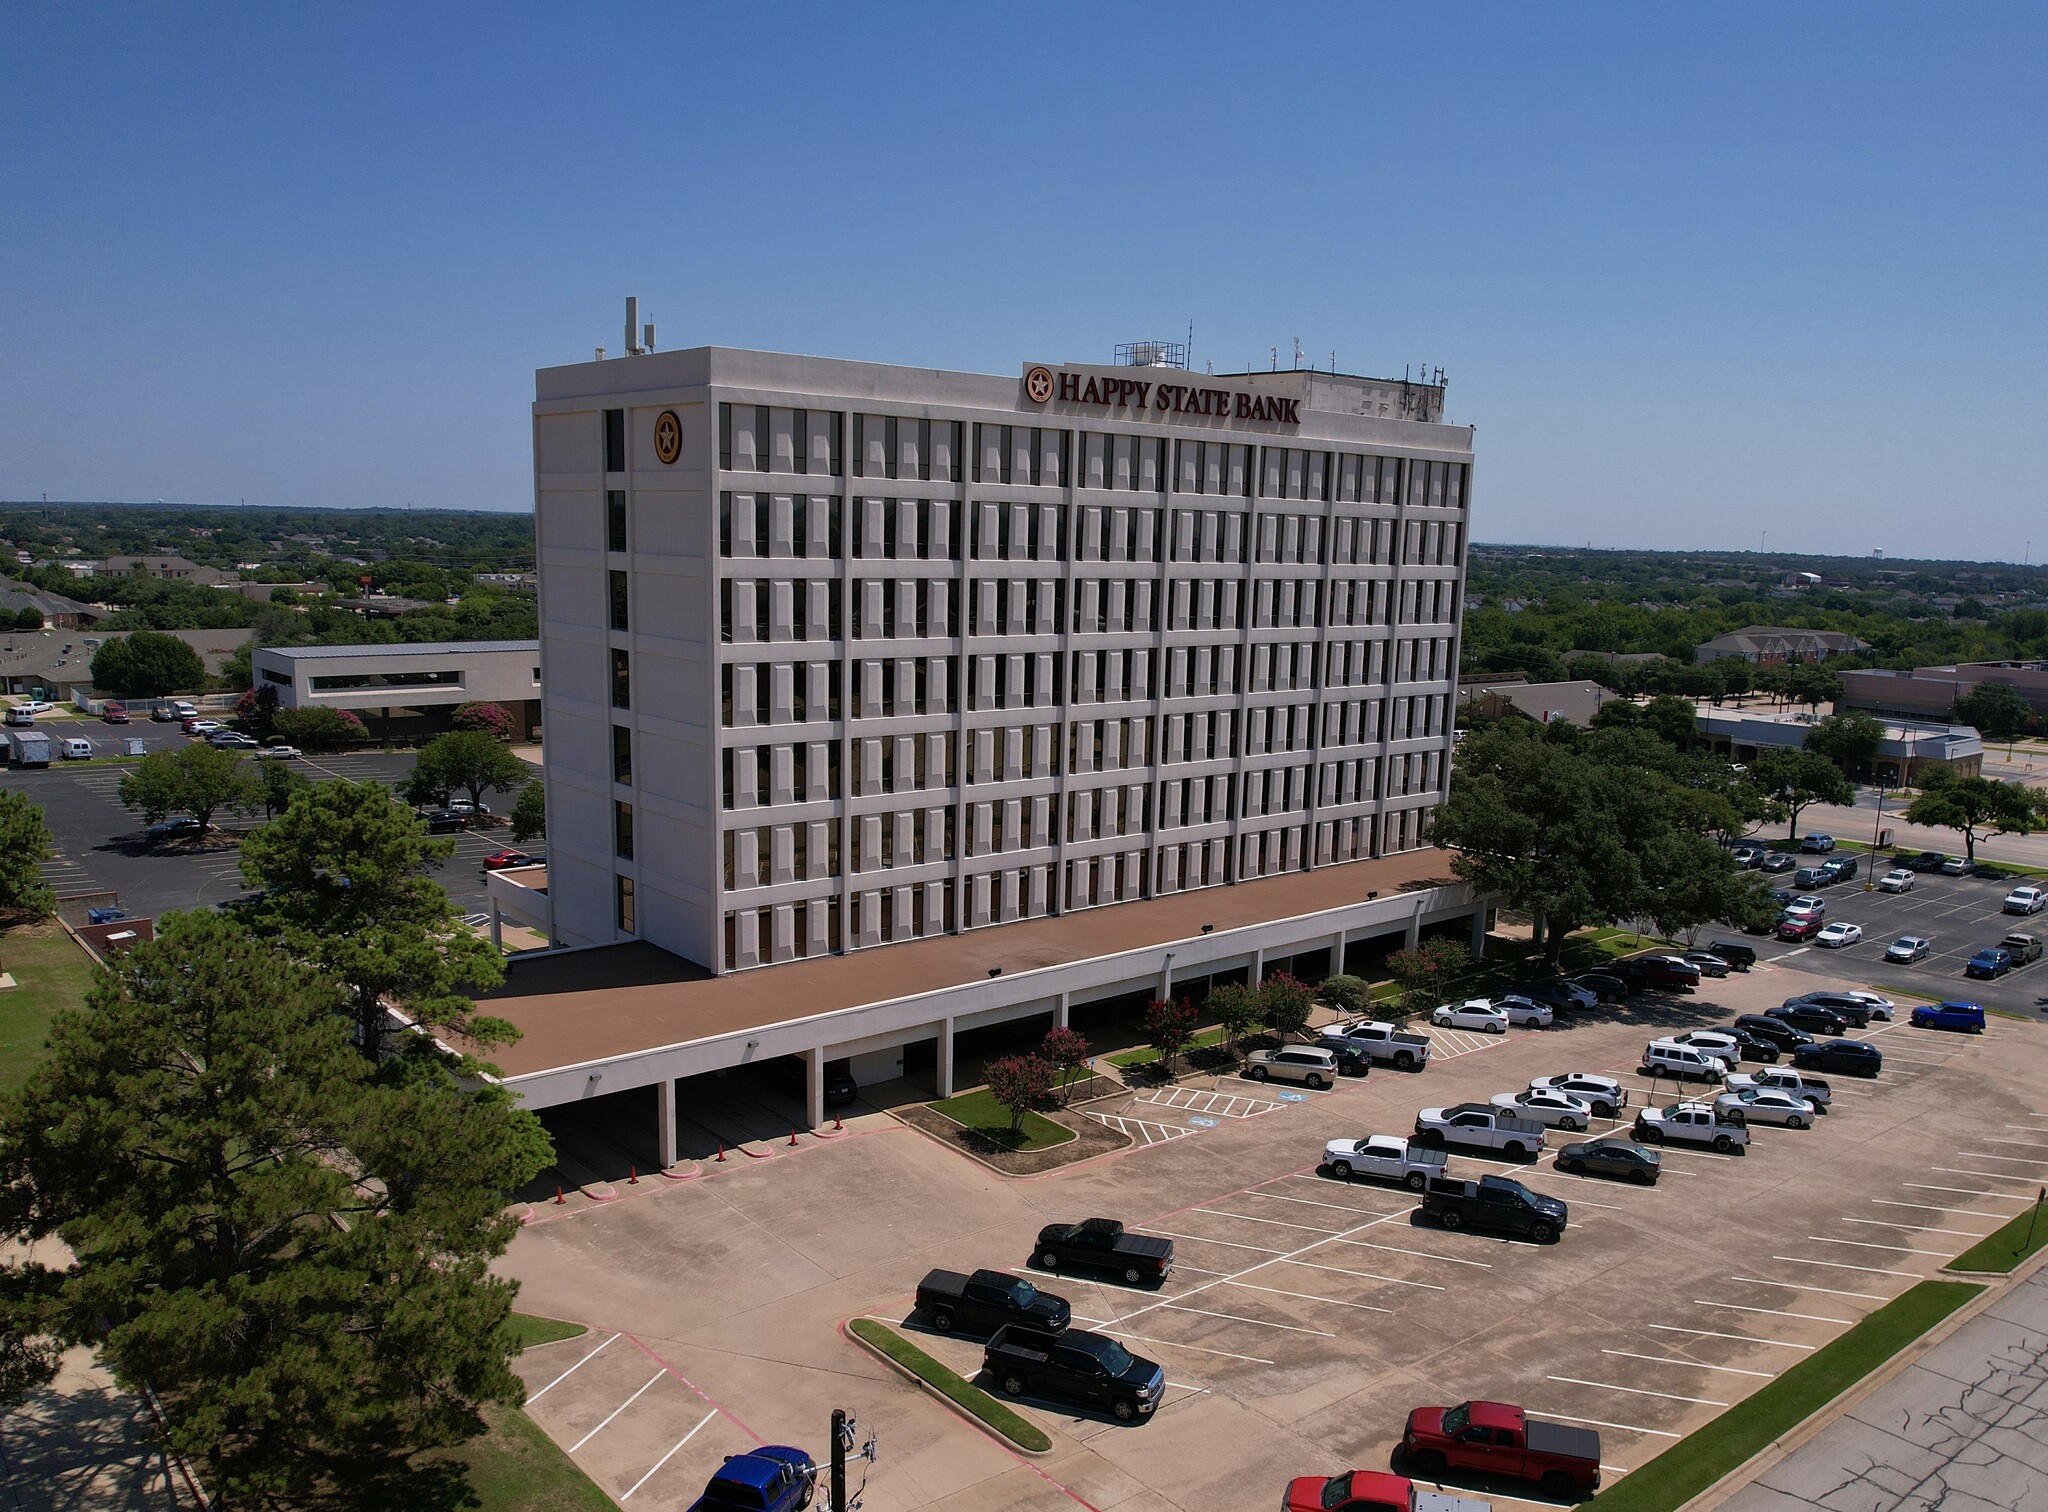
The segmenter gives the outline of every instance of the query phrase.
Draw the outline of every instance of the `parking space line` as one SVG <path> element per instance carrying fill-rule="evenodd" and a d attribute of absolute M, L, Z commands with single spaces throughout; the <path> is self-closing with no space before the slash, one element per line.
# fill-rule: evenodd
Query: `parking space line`
<path fill-rule="evenodd" d="M 1731 1404 L 1710 1399 L 1704 1399 L 1575 1378 L 1547 1375 L 1546 1380 L 1657 1398 L 1725 1408 Z"/>
<path fill-rule="evenodd" d="M 1823 1287 L 1742 1276 L 1728 1278 L 1738 1282 L 1856 1299 L 1883 1302 L 1891 1299 L 1882 1295 L 1868 1294 Z"/>
<path fill-rule="evenodd" d="M 1676 1357 L 1653 1356 L 1620 1350 L 1602 1348 L 1602 1354 L 1657 1363 L 1664 1363 L 1724 1373 L 1731 1373 L 1767 1379 L 1775 1378 L 1771 1372 L 1718 1365 Z"/>
<path fill-rule="evenodd" d="M 699 1431 L 718 1415 L 715 1409 L 706 1414 L 703 1419 L 666 1452 L 640 1479 L 618 1499 L 623 1503 L 644 1486 L 671 1458 L 694 1438 Z"/>
<path fill-rule="evenodd" d="M 1361 1216 L 1385 1216 L 1390 1212 L 1399 1210 L 1360 1209 L 1347 1205 L 1313 1201 L 1254 1189 L 1242 1195 L 1264 1198 L 1268 1200 L 1282 1200 L 1355 1214 Z"/>
<path fill-rule="evenodd" d="M 2003 1193 L 1988 1189 L 1962 1188 L 1926 1183 L 1904 1182 L 1900 1185 L 1906 1189 L 1929 1190 L 1959 1194 L 1986 1196 L 2003 1200 L 2026 1201 L 2024 1194 Z"/>
<path fill-rule="evenodd" d="M 1285 1254 L 1285 1251 L 1266 1246 L 1254 1245 L 1237 1242 L 1211 1239 L 1201 1236 L 1190 1235 L 1154 1228 L 1152 1232 L 1160 1236 L 1227 1247 L 1246 1249 L 1274 1255 Z"/>
<path fill-rule="evenodd" d="M 2038 1150 L 2048 1150 L 2047 1146 L 2028 1141 L 2021 1141 L 1992 1137 L 1987 1137 L 1984 1142 L 1995 1143 L 2014 1147 L 2031 1148 Z"/>
<path fill-rule="evenodd" d="M 1649 1329 L 1733 1340 L 1749 1343 L 1796 1349 L 1809 1352 L 1815 1349 L 1815 1345 L 1765 1339 L 1716 1331 L 1687 1328 L 1673 1325 L 1649 1324 Z"/>
<path fill-rule="evenodd" d="M 1785 1263 L 1796 1263 L 1825 1268 L 1844 1269 L 1866 1273 L 1882 1274 L 1918 1280 L 1923 1278 L 1915 1272 L 1857 1265 L 1781 1255 L 1772 1255 L 1773 1260 Z"/>
<path fill-rule="evenodd" d="M 1444 1291 L 1445 1287 L 1439 1284 L 1385 1276 L 1374 1273 L 1361 1272 L 1297 1259 L 1291 1259 L 1275 1263 L 1293 1265 L 1391 1284 Z"/>
<path fill-rule="evenodd" d="M 636 1401 L 655 1384 L 666 1376 L 667 1372 L 664 1368 L 659 1370 L 640 1388 L 617 1407 L 573 1445 L 569 1448 L 568 1453 L 572 1456 Z"/>
<path fill-rule="evenodd" d="M 1391 1315 L 1392 1309 L 1361 1303 L 1267 1287 L 1232 1279 L 1220 1284 L 1331 1305 L 1339 1305 Z"/>
<path fill-rule="evenodd" d="M 2000 1215 L 1988 1214 L 1975 1210 L 1935 1205 L 1930 1203 L 1879 1199 L 1870 1199 L 1873 1205 L 1879 1205 L 1986 1218 L 1995 1218 Z"/>
<path fill-rule="evenodd" d="M 1231 1213 L 1227 1211 L 1204 1207 L 1198 1207 L 1190 1211 L 1204 1215 L 1229 1217 L 1234 1219 L 1326 1234 L 1333 1234 L 1345 1231 L 1278 1220 Z"/>
<path fill-rule="evenodd" d="M 1720 1302 L 1703 1299 L 1693 1299 L 1695 1305 L 1720 1309 L 1774 1315 L 1846 1326 L 1850 1326 L 1854 1320 L 1807 1314 L 1784 1310 Z M 1789 1289 L 1811 1290 L 1811 1288 L 1794 1288 Z"/>
<path fill-rule="evenodd" d="M 2008 1163 L 2022 1163 L 2032 1165 L 2048 1165 L 2048 1160 L 2006 1156 L 1993 1153 L 1963 1150 L 1958 1152 L 1959 1156 L 1966 1158 L 1996 1159 Z"/>
<path fill-rule="evenodd" d="M 1896 1252 L 1910 1253 L 1947 1259 L 1951 1255 L 1946 1251 L 1935 1251 L 1913 1248 L 1902 1243 L 1876 1243 L 1861 1241 L 1853 1241 L 1808 1235 L 1808 1241 L 1856 1247 L 1874 1248 Z"/>
<path fill-rule="evenodd" d="M 1394 1246 L 1378 1244 L 1353 1239 L 1342 1238 L 1329 1241 L 1445 1262 L 1481 1268 L 1493 1268 L 1491 1263 L 1456 1257 L 1451 1257 Z"/>
<path fill-rule="evenodd" d="M 1131 1333 L 1123 1332 L 1120 1337 L 1130 1340 L 1189 1351 L 1202 1353 L 1270 1366 L 1275 1363 L 1273 1361 L 1226 1351 Z"/>
<path fill-rule="evenodd" d="M 546 1385 L 526 1399 L 526 1406 L 530 1407 L 549 1391 L 618 1339 L 622 1335 L 614 1333 Z"/>
<path fill-rule="evenodd" d="M 1677 1433 L 1602 1420 L 1591 1419 L 1546 1409 L 1540 1412 L 1541 1417 L 1548 1418 L 1645 1435 L 1676 1439 L 1683 1436 Z M 1552 1503 L 1546 1505 L 1556 1506 Z"/>
<path fill-rule="evenodd" d="M 1265 1320 L 1195 1308 L 1172 1302 L 1164 1302 L 1156 1305 L 1164 1309 L 1227 1320 L 1286 1331 L 1306 1333 L 1326 1337 L 1337 1337 L 1333 1332 L 1304 1326 L 1276 1323 Z"/>
<path fill-rule="evenodd" d="M 1882 1220 L 1870 1220 L 1854 1218 L 1841 1218 L 1842 1222 L 1866 1226 L 1877 1226 L 1902 1229 L 1914 1232 L 1931 1233 L 1962 1237 L 1983 1238 L 1988 1231 L 1964 1231 L 1921 1225 L 1911 1225 L 1887 1222 Z"/>
<path fill-rule="evenodd" d="M 1928 1169 L 1935 1172 L 1951 1174 L 1967 1174 L 1984 1179 L 1994 1179 L 2033 1185 L 2037 1178 L 2027 1175 L 1981 1171 L 1965 1168 L 1952 1168 L 1935 1166 Z"/>

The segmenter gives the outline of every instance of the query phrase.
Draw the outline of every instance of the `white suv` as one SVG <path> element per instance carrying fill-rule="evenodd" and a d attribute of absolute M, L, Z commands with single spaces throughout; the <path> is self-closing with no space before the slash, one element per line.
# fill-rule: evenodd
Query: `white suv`
<path fill-rule="evenodd" d="M 1733 1035 L 1718 1031 L 1706 1030 L 1694 1030 L 1670 1036 L 1666 1042 L 1689 1047 L 1723 1063 L 1725 1068 L 1732 1069 L 1741 1061 L 1741 1046 Z"/>
<path fill-rule="evenodd" d="M 1704 1050 L 1669 1039 L 1651 1041 L 1646 1047 L 1640 1069 L 1642 1074 L 1671 1076 L 1681 1080 L 1696 1079 L 1708 1082 L 1721 1082 L 1726 1074 L 1726 1067 L 1718 1057 L 1707 1054 Z"/>

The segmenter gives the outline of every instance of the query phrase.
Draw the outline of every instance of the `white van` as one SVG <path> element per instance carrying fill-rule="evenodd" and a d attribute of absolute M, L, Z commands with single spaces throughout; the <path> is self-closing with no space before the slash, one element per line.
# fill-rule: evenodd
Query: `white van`
<path fill-rule="evenodd" d="M 81 737 L 67 737 L 59 743 L 62 757 L 67 760 L 75 759 L 88 760 L 94 756 L 94 747 L 91 740 Z"/>
<path fill-rule="evenodd" d="M 1646 1047 L 1640 1069 L 1641 1074 L 1670 1076 L 1681 1080 L 1694 1079 L 1709 1082 L 1721 1082 L 1727 1069 L 1719 1058 L 1687 1045 L 1668 1039 L 1651 1041 Z"/>

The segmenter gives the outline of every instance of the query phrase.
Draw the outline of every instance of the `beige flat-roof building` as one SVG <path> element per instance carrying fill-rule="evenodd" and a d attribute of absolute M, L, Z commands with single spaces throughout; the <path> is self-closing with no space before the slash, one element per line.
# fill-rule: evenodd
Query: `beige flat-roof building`
<path fill-rule="evenodd" d="M 1442 387 L 1304 371 L 1205 376 L 1180 367 L 1022 363 L 1013 375 L 968 373 L 704 347 L 540 370 L 534 431 L 549 848 L 545 905 L 556 946 L 651 942 L 714 977 L 1033 921 L 1056 943 L 1075 914 L 1419 852 L 1448 775 L 1473 456 L 1471 428 L 1444 422 Z M 1323 910 L 1342 900 L 1353 928 L 1406 932 L 1475 906 L 1461 887 L 1375 903 L 1334 876 L 1328 888 L 1257 889 L 1278 915 L 1259 921 L 1264 959 L 1345 942 Z M 1076 982 L 987 982 L 970 995 L 977 1022 L 1063 998 Z M 1100 953 L 1077 926 L 1068 958 Z M 1125 962 L 1115 990 L 1154 968 Z"/>

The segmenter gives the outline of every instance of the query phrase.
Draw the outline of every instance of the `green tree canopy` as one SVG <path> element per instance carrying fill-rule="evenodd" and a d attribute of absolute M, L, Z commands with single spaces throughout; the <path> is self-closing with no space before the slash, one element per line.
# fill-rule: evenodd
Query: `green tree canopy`
<path fill-rule="evenodd" d="M 1835 762 L 1817 751 L 1776 748 L 1760 752 L 1750 765 L 1746 783 L 1761 800 L 1765 819 L 1788 821 L 1788 838 L 1797 838 L 1799 815 L 1814 802 L 1841 806 L 1853 802 L 1854 789 Z"/>
<path fill-rule="evenodd" d="M 40 919 L 55 910 L 55 895 L 41 877 L 40 867 L 53 853 L 52 841 L 42 808 L 19 790 L 0 791 L 0 912 L 23 914 Z"/>
<path fill-rule="evenodd" d="M 367 732 L 361 718 L 351 711 L 319 706 L 303 706 L 277 710 L 272 721 L 274 733 L 288 742 L 314 752 L 328 751 L 366 738 Z"/>
<path fill-rule="evenodd" d="M 513 838 L 516 842 L 523 843 L 546 836 L 545 789 L 543 782 L 534 781 L 522 789 L 514 804 L 510 819 Z"/>
<path fill-rule="evenodd" d="M 2018 783 L 2004 782 L 1980 776 L 1957 776 L 1948 767 L 1935 767 L 1924 777 L 1922 790 L 1907 808 L 1906 819 L 1912 823 L 1957 830 L 1963 835 L 1967 858 L 1974 861 L 1974 848 L 1980 835 L 1988 837 L 2007 833 L 2026 834 L 2048 823 L 2048 810 L 2044 810 L 2039 794 Z"/>
<path fill-rule="evenodd" d="M 471 994 L 503 981 L 503 962 L 491 945 L 468 930 L 430 869 L 453 853 L 453 842 L 430 839 L 423 821 L 403 808 L 380 783 L 335 779 L 312 786 L 294 796 L 283 814 L 245 839 L 240 855 L 243 877 L 260 895 L 240 907 L 242 915 L 260 936 L 280 942 L 294 957 L 325 970 L 342 982 L 364 1053 L 379 1058 L 387 1047 L 386 1004 L 394 1005 L 423 1027 L 462 1034 L 485 1046 L 518 1038 L 511 1024 L 479 1013 Z M 400 1045 L 417 1048 L 408 1036 Z"/>
<path fill-rule="evenodd" d="M 137 630 L 121 638 L 108 640 L 93 656 L 92 671 L 95 688 L 124 697 L 152 697 L 198 689 L 206 679 L 204 665 L 196 650 L 176 636 L 149 630 Z"/>
<path fill-rule="evenodd" d="M 2024 697 L 2008 683 L 1982 682 L 1954 702 L 1953 714 L 1956 721 L 1974 727 L 1988 740 L 2012 740 L 2025 733 L 2035 723 L 2035 715 Z"/>
<path fill-rule="evenodd" d="M 1866 710 L 1852 709 L 1831 714 L 1809 728 L 1803 742 L 1805 750 L 1825 756 L 1852 782 L 1870 770 L 1883 739 L 1884 725 Z"/>
<path fill-rule="evenodd" d="M 263 803 L 263 785 L 244 758 L 232 751 L 196 742 L 178 748 L 149 754 L 122 778 L 116 793 L 122 806 L 139 813 L 145 823 L 155 824 L 173 815 L 186 814 L 208 827 L 218 811 L 251 814 Z"/>
<path fill-rule="evenodd" d="M 407 799 L 417 805 L 431 805 L 444 801 L 451 792 L 461 791 L 480 808 L 485 790 L 503 793 L 531 781 L 533 770 L 495 735 L 483 730 L 458 730 L 436 737 L 421 749 L 406 788 Z"/>
<path fill-rule="evenodd" d="M 69 1342 L 93 1342 L 124 1386 L 150 1386 L 164 1399 L 170 1442 L 199 1465 L 219 1505 L 457 1505 L 459 1474 L 411 1465 L 409 1455 L 475 1434 L 480 1403 L 518 1404 L 524 1392 L 506 1362 L 516 1346 L 506 1327 L 515 1284 L 489 1273 L 517 1226 L 502 1211 L 504 1193 L 531 1179 L 551 1156 L 544 1131 L 500 1089 L 466 1092 L 447 1074 L 380 1079 L 349 1047 L 339 985 L 286 958 L 219 913 L 169 914 L 155 939 L 112 961 L 80 1009 L 62 1011 L 50 1026 L 50 1059 L 0 1109 L 0 1232 L 22 1241 L 62 1236 L 76 1260 L 66 1271 L 10 1266 L 7 1296 L 36 1295 L 29 1325 Z"/>

